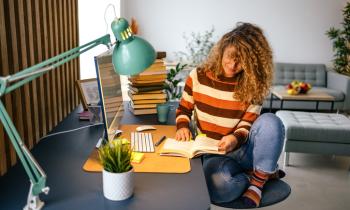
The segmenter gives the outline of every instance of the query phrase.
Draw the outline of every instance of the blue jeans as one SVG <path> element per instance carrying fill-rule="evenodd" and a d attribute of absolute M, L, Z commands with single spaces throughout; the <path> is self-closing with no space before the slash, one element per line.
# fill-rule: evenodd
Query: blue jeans
<path fill-rule="evenodd" d="M 284 140 L 284 133 L 285 133 L 283 124 L 277 116 L 271 113 L 261 114 L 253 124 L 251 128 L 247 142 L 238 149 L 225 155 L 207 155 L 203 156 L 203 167 L 208 189 L 212 202 L 217 203 L 229 202 L 238 198 L 243 194 L 250 184 L 248 175 L 244 172 L 248 171 L 257 170 L 270 174 L 275 172 L 278 168 L 277 162 L 282 151 Z"/>

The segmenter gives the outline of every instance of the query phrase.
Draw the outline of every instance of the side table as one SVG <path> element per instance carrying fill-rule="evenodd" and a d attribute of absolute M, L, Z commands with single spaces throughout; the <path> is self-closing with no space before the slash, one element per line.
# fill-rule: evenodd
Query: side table
<path fill-rule="evenodd" d="M 330 102 L 331 106 L 330 111 L 333 111 L 335 98 L 327 93 L 320 91 L 316 91 L 310 90 L 307 94 L 290 95 L 284 90 L 272 90 L 271 92 L 270 105 L 270 113 L 272 110 L 272 103 L 274 98 L 279 100 L 281 101 L 280 105 L 280 109 L 282 110 L 284 101 L 312 101 L 316 102 L 316 112 L 318 112 L 319 104 L 320 101 L 325 102 Z"/>

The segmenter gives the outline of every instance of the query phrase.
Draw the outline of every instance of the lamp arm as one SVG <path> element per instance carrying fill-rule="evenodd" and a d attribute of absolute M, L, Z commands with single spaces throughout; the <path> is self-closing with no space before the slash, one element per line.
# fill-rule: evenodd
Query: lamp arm
<path fill-rule="evenodd" d="M 36 195 L 40 194 L 42 191 L 40 190 L 45 188 L 46 175 L 30 153 L 20 137 L 3 104 L 0 100 L 0 118 L 3 125 L 19 158 L 26 172 L 34 186 L 33 189 L 33 194 Z"/>
<path fill-rule="evenodd" d="M 27 204 L 25 209 L 40 209 L 43 204 L 39 198 L 39 194 L 43 192 L 47 194 L 49 189 L 46 185 L 46 175 L 40 166 L 30 152 L 23 142 L 10 117 L 2 101 L 0 99 L 0 119 L 11 142 L 30 180 L 31 184 Z M 75 48 L 54 57 L 35 65 L 14 74 L 3 77 L 0 77 L 0 97 L 12 91 L 37 78 L 44 74 L 69 61 L 76 58 L 81 54 L 101 44 L 105 45 L 109 48 L 112 46 L 109 33 L 99 38 L 84 45 Z"/>
<path fill-rule="evenodd" d="M 48 72 L 65 63 L 69 62 L 69 61 L 78 57 L 83 53 L 101 44 L 106 45 L 109 49 L 111 46 L 110 35 L 108 34 L 86 44 L 72 49 L 45 61 L 30 67 L 14 74 L 9 76 L 0 78 L 0 96 L 8 93 L 16 89 Z M 14 82 L 20 80 L 19 82 L 15 83 L 8 87 L 6 87 L 8 83 Z"/>

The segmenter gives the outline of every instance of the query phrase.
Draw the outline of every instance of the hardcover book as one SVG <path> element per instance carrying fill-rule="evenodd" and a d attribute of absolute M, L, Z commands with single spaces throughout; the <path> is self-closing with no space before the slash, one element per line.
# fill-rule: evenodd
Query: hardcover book
<path fill-rule="evenodd" d="M 129 97 L 134 101 L 137 100 L 154 99 L 166 99 L 166 93 L 162 93 L 150 94 L 132 94 L 132 93 L 129 89 L 128 93 Z"/>
<path fill-rule="evenodd" d="M 140 87 L 135 87 L 130 84 L 129 85 L 129 90 L 132 90 L 134 93 L 145 92 L 159 90 L 164 90 L 164 86 L 162 85 L 158 86 L 154 86 Z"/>
<path fill-rule="evenodd" d="M 204 134 L 201 134 L 196 137 L 194 141 L 193 140 L 187 141 L 178 141 L 174 139 L 170 138 L 167 138 L 165 142 L 163 147 L 160 152 L 160 155 L 175 156 L 185 157 L 190 158 L 196 157 L 205 154 L 225 154 L 225 152 L 223 151 L 219 151 L 218 146 L 219 141 L 205 136 Z"/>
<path fill-rule="evenodd" d="M 129 105 L 129 110 L 135 115 L 140 115 L 151 114 L 155 114 L 157 113 L 157 109 L 156 108 L 142 109 L 134 109 L 130 106 Z"/>
<path fill-rule="evenodd" d="M 165 73 L 163 74 L 147 75 L 140 75 L 134 76 L 130 76 L 130 81 L 134 82 L 135 80 L 135 82 L 142 81 L 146 81 L 144 80 L 149 81 L 160 80 L 164 81 L 167 77 L 167 74 Z"/>
<path fill-rule="evenodd" d="M 165 103 L 166 101 L 166 99 L 148 99 L 144 100 L 135 100 L 134 99 L 133 104 L 156 104 Z"/>
<path fill-rule="evenodd" d="M 142 104 L 134 104 L 133 101 L 130 101 L 130 106 L 134 109 L 143 109 L 156 108 L 157 104 L 156 103 Z"/>

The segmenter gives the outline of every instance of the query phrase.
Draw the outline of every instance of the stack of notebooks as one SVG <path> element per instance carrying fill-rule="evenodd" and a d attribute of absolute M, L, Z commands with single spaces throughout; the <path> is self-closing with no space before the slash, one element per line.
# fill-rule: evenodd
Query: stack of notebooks
<path fill-rule="evenodd" d="M 158 53 L 157 59 L 155 61 L 150 67 L 143 72 L 137 75 L 129 77 L 129 81 L 128 94 L 130 98 L 130 109 L 134 115 L 153 114 L 157 113 L 156 106 L 161 103 L 165 103 L 167 95 L 164 89 L 164 85 L 167 75 L 166 67 L 163 60 L 165 56 Z"/>

